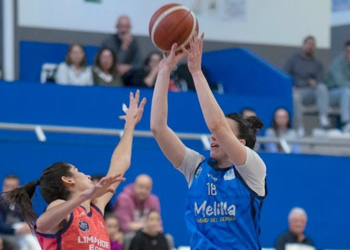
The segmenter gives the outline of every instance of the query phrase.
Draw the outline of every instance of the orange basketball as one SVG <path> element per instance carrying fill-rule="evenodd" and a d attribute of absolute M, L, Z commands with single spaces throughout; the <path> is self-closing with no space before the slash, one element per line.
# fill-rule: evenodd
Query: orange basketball
<path fill-rule="evenodd" d="M 158 9 L 153 15 L 150 21 L 149 26 L 149 34 L 152 41 L 157 48 L 164 52 L 168 52 L 171 50 L 171 46 L 175 43 L 179 44 L 177 50 L 181 50 L 181 44 L 188 48 L 190 37 L 197 31 L 198 35 L 199 28 L 198 21 L 195 16 L 193 12 L 186 7 L 180 4 L 167 4 Z"/>

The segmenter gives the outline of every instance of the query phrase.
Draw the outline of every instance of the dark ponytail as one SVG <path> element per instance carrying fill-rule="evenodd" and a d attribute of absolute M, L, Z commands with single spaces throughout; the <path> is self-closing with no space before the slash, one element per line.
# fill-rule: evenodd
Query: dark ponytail
<path fill-rule="evenodd" d="M 9 204 L 14 204 L 18 205 L 22 213 L 22 215 L 24 219 L 29 225 L 32 230 L 37 216 L 34 211 L 33 207 L 32 202 L 31 200 L 35 192 L 36 187 L 39 183 L 39 181 L 33 181 L 28 183 L 21 187 L 15 188 L 14 190 L 4 193 L 4 197 L 6 202 Z"/>
<path fill-rule="evenodd" d="M 246 118 L 240 114 L 236 113 L 230 113 L 232 114 L 227 114 L 226 117 L 233 120 L 237 122 L 239 135 L 236 136 L 240 139 L 241 139 L 245 140 L 246 144 L 246 146 L 252 149 L 254 148 L 256 141 L 256 136 L 260 129 L 263 128 L 263 124 L 261 120 L 257 117 L 253 116 Z"/>
<path fill-rule="evenodd" d="M 253 129 L 255 135 L 257 135 L 259 133 L 260 129 L 264 128 L 263 127 L 263 124 L 261 120 L 257 117 L 256 116 L 252 116 L 247 118 L 246 118 L 248 122 L 249 123 L 251 124 L 251 128 Z"/>
<path fill-rule="evenodd" d="M 61 179 L 63 175 L 64 176 L 68 177 L 72 176 L 71 169 L 73 165 L 63 162 L 57 162 L 52 165 L 44 170 L 39 180 L 30 182 L 21 187 L 15 189 L 11 191 L 4 193 L 5 199 L 9 204 L 13 204 L 18 205 L 21 210 L 23 218 L 29 225 L 32 230 L 36 220 L 37 216 L 34 212 L 32 202 L 31 200 L 35 192 L 36 186 L 40 184 L 40 192 L 44 199 L 47 204 L 49 204 L 57 199 L 68 200 L 70 195 L 70 191 L 66 187 Z"/>

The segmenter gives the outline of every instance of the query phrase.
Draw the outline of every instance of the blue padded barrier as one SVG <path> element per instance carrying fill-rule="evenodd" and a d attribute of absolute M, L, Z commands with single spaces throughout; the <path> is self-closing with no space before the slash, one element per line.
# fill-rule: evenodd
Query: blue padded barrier
<path fill-rule="evenodd" d="M 121 107 L 122 103 L 128 103 L 128 93 L 136 90 L 131 88 L 115 88 L 96 86 L 86 87 L 68 86 L 64 86 L 53 84 L 40 84 L 29 82 L 20 81 L 16 82 L 0 82 L 0 107 L 9 107 L 1 109 L 0 113 L 2 122 L 25 123 L 30 123 L 52 125 L 79 126 L 88 127 L 119 128 L 123 128 L 123 122 L 119 120 L 118 116 L 122 114 Z M 169 95 L 169 125 L 177 132 L 186 132 L 207 133 L 209 132 L 206 126 L 199 106 L 198 99 L 195 92 L 183 92 L 177 93 L 171 92 Z M 288 107 L 284 96 L 275 96 L 274 98 L 267 96 L 258 97 L 229 94 L 215 96 L 224 113 L 238 112 L 243 108 L 248 106 L 254 108 L 264 123 L 266 127 L 270 126 L 271 119 L 275 110 L 282 106 Z M 144 118 L 139 125 L 139 130 L 149 130 L 149 117 L 153 90 L 149 89 L 141 89 L 141 95 L 147 97 L 148 101 L 145 110 Z"/>
<path fill-rule="evenodd" d="M 350 206 L 349 194 L 350 186 L 348 179 L 350 175 L 350 157 L 339 157 L 304 155 L 261 154 L 267 166 L 267 177 L 268 195 L 264 203 L 261 218 L 262 228 L 261 239 L 262 247 L 273 247 L 277 235 L 287 229 L 287 216 L 291 208 L 297 206 L 303 207 L 308 214 L 308 223 L 306 229 L 306 234 L 313 238 L 318 249 L 344 249 L 350 245 L 350 240 L 348 236 L 350 220 L 349 212 Z M 37 141 L 34 137 L 21 140 L 19 135 L 15 139 L 8 138 L 4 139 L 0 133 L 0 180 L 8 173 L 19 174 L 22 184 L 39 178 L 42 170 L 51 164 L 58 161 L 67 161 L 77 166 L 79 170 L 91 175 L 102 173 L 106 173 L 114 147 L 119 141 L 118 137 L 103 138 L 99 136 L 82 137 L 78 135 L 48 135 L 48 141 L 44 143 Z M 127 180 L 117 190 L 118 195 L 125 185 L 132 182 L 139 173 L 148 173 L 154 180 L 153 191 L 160 199 L 165 232 L 171 233 L 174 237 L 176 246 L 189 244 L 189 237 L 186 229 L 184 217 L 187 189 L 186 181 L 180 172 L 174 169 L 161 152 L 153 138 L 135 138 L 131 166 L 126 175 Z M 33 199 L 37 213 L 43 212 L 46 206 L 38 192 Z M 185 141 L 186 145 L 207 156 L 209 151 L 201 151 L 201 145 Z"/>

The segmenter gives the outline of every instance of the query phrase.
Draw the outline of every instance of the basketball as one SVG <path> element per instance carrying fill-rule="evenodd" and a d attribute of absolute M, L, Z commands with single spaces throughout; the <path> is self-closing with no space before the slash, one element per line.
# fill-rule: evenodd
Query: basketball
<path fill-rule="evenodd" d="M 167 4 L 158 9 L 153 15 L 150 20 L 149 27 L 149 35 L 154 45 L 159 49 L 164 52 L 170 52 L 171 48 L 174 43 L 178 43 L 178 47 L 177 51 L 181 49 L 181 44 L 188 48 L 190 38 L 196 31 L 198 35 L 199 28 L 198 21 L 192 11 L 186 7 L 180 4 Z"/>

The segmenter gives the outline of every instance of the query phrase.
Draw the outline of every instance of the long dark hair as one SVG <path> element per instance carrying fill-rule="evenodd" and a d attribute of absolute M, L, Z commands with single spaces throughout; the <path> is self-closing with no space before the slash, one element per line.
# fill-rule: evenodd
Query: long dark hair
<path fill-rule="evenodd" d="M 277 134 L 275 135 L 279 135 L 279 128 L 275 118 L 276 114 L 276 113 L 278 110 L 282 110 L 286 111 L 286 112 L 288 115 L 288 119 L 287 128 L 290 129 L 292 128 L 292 126 L 289 112 L 284 108 L 279 108 L 276 110 L 275 111 L 273 115 L 273 119 L 272 122 L 271 127 L 274 131 Z"/>
<path fill-rule="evenodd" d="M 254 148 L 256 141 L 256 136 L 260 129 L 263 128 L 263 124 L 261 120 L 257 117 L 253 116 L 246 118 L 242 115 L 237 113 L 231 113 L 226 115 L 226 117 L 233 120 L 237 122 L 238 126 L 238 131 L 239 135 L 236 136 L 240 139 L 241 139 L 245 140 L 246 144 L 246 146 L 252 149 Z"/>
<path fill-rule="evenodd" d="M 118 74 L 116 67 L 117 63 L 117 53 L 113 50 L 109 48 L 105 47 L 101 48 L 100 49 L 95 56 L 95 58 L 94 63 L 97 68 L 101 69 L 101 66 L 100 57 L 103 52 L 104 51 L 106 50 L 110 52 L 112 56 L 112 65 L 110 69 L 109 68 L 109 73 L 114 77 L 116 77 Z"/>
<path fill-rule="evenodd" d="M 83 45 L 76 43 L 70 45 L 68 50 L 66 54 L 65 60 L 66 64 L 70 66 L 72 63 L 72 61 L 70 57 L 70 54 L 73 48 L 76 46 L 82 49 L 83 53 L 84 51 L 84 56 L 81 63 L 80 62 L 80 67 L 86 67 L 87 65 L 87 59 L 85 50 L 83 46 Z"/>
<path fill-rule="evenodd" d="M 62 176 L 66 176 L 68 177 L 72 176 L 71 170 L 72 166 L 70 164 L 63 162 L 57 162 L 52 165 L 44 170 L 41 176 L 38 180 L 27 183 L 21 187 L 15 189 L 11 191 L 4 193 L 5 197 L 5 201 L 10 204 L 14 204 L 18 205 L 21 210 L 24 220 L 28 223 L 32 230 L 37 216 L 33 209 L 33 205 L 31 200 L 35 192 L 36 186 L 40 184 L 40 192 L 44 199 L 47 204 L 49 204 L 55 200 L 59 199 L 66 200 L 70 197 L 70 191 L 66 187 L 61 179 Z"/>

